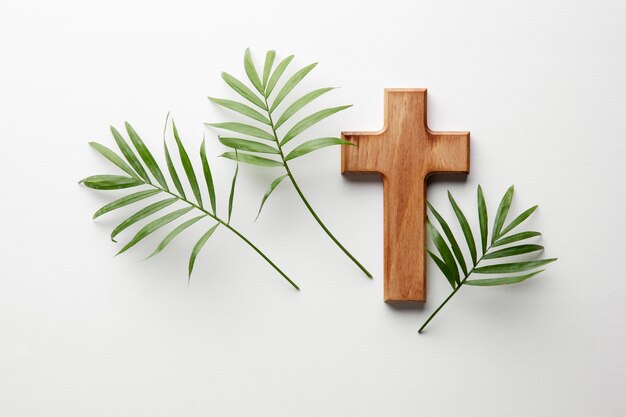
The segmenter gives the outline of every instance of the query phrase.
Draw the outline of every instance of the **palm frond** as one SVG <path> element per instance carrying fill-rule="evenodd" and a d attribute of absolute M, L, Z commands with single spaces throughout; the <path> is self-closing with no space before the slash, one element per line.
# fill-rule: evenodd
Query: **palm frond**
<path fill-rule="evenodd" d="M 250 49 L 246 49 L 244 56 L 244 71 L 251 86 L 247 85 L 228 73 L 222 73 L 222 77 L 228 86 L 236 93 L 255 106 L 256 109 L 235 100 L 210 98 L 213 103 L 251 119 L 244 123 L 237 121 L 230 121 L 218 123 L 206 123 L 210 127 L 237 133 L 245 137 L 219 137 L 220 142 L 236 151 L 223 153 L 221 156 L 235 161 L 262 167 L 284 167 L 285 175 L 279 177 L 272 182 L 261 199 L 259 214 L 268 198 L 283 179 L 288 178 L 306 207 L 323 230 L 348 257 L 370 278 L 371 275 L 345 248 L 332 234 L 322 222 L 298 186 L 287 162 L 331 145 L 354 145 L 339 138 L 319 138 L 305 141 L 290 150 L 283 148 L 308 129 L 325 119 L 352 106 L 346 105 L 322 109 L 309 114 L 293 124 L 284 135 L 280 135 L 278 131 L 300 111 L 320 96 L 334 89 L 334 87 L 319 88 L 297 97 L 277 116 L 278 111 L 282 104 L 292 97 L 292 93 L 307 75 L 316 67 L 317 63 L 306 65 L 289 76 L 282 77 L 295 56 L 291 55 L 279 62 L 273 70 L 276 54 L 273 50 L 266 53 L 261 75 L 254 63 Z M 275 154 L 280 160 L 254 155 L 249 153 Z M 270 144 L 263 144 L 249 138 L 267 140 Z"/>
<path fill-rule="evenodd" d="M 452 195 L 448 192 L 448 198 L 465 238 L 466 250 L 471 255 L 472 265 L 466 265 L 462 250 L 453 232 L 446 221 L 436 209 L 428 202 L 428 208 L 441 227 L 447 242 L 427 218 L 427 226 L 434 244 L 440 257 L 429 251 L 427 252 L 453 288 L 453 292 L 429 318 L 419 330 L 420 334 L 431 320 L 464 284 L 475 286 L 489 286 L 508 285 L 522 282 L 537 275 L 545 269 L 536 269 L 558 260 L 555 258 L 528 260 L 511 262 L 505 259 L 543 251 L 545 247 L 535 244 L 525 244 L 510 246 L 499 249 L 494 248 L 539 236 L 539 232 L 530 231 L 509 235 L 507 234 L 528 219 L 538 207 L 533 206 L 519 215 L 505 227 L 504 225 L 509 212 L 514 192 L 514 186 L 509 187 L 500 202 L 492 226 L 491 243 L 488 247 L 488 214 L 482 187 L 478 185 L 477 192 L 478 220 L 483 254 L 478 258 L 473 232 L 464 213 L 458 205 Z M 475 274 L 506 274 L 502 277 L 482 279 L 468 279 Z M 535 271 L 521 275 L 505 275 L 533 270 Z M 483 265 L 482 261 L 492 261 L 491 265 Z M 459 266 L 463 274 L 459 275 Z"/>
<path fill-rule="evenodd" d="M 241 239 L 255 251 L 295 288 L 300 288 L 258 248 L 248 239 L 230 224 L 234 204 L 235 188 L 238 170 L 237 165 L 232 181 L 228 204 L 227 220 L 223 220 L 217 213 L 214 178 L 208 161 L 204 139 L 200 148 L 200 157 L 212 211 L 207 211 L 202 204 L 202 193 L 188 153 L 183 144 L 175 124 L 172 119 L 172 130 L 184 171 L 197 203 L 187 200 L 185 193 L 165 140 L 165 134 L 169 117 L 168 113 L 164 131 L 164 149 L 167 166 L 167 171 L 162 170 L 144 142 L 130 124 L 125 123 L 127 134 L 141 159 L 136 156 L 126 140 L 115 128 L 111 128 L 114 138 L 127 162 L 112 150 L 95 142 L 89 143 L 96 151 L 128 175 L 96 175 L 85 178 L 79 182 L 90 188 L 98 190 L 122 190 L 135 187 L 149 187 L 140 191 L 135 191 L 101 207 L 94 215 L 94 219 L 127 206 L 161 195 L 168 197 L 150 202 L 126 218 L 111 232 L 113 242 L 121 232 L 142 221 L 147 220 L 147 224 L 140 228 L 118 253 L 118 255 L 132 248 L 146 238 L 171 224 L 176 225 L 165 236 L 149 257 L 157 255 L 177 237 L 205 218 L 213 220 L 214 224 L 203 234 L 192 249 L 189 262 L 189 275 L 191 275 L 198 255 L 218 226 L 222 225 Z M 168 188 L 164 172 L 168 172 L 178 194 Z M 180 203 L 184 206 L 165 213 L 166 208 Z M 147 170 L 157 179 L 155 183 L 151 183 Z M 186 218 L 187 214 L 195 210 L 197 215 L 191 218 Z"/>

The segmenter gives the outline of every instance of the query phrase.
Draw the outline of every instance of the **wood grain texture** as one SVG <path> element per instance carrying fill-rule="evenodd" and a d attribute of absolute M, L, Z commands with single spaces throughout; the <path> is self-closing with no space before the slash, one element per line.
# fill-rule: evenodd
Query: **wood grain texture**
<path fill-rule="evenodd" d="M 359 146 L 342 146 L 342 173 L 378 173 L 382 176 L 384 187 L 384 301 L 426 301 L 425 256 L 425 233 L 426 180 L 429 175 L 437 173 L 469 173 L 469 132 L 432 132 L 427 125 L 427 89 L 385 89 L 385 112 L 383 129 L 377 132 L 342 132 L 342 138 Z"/>

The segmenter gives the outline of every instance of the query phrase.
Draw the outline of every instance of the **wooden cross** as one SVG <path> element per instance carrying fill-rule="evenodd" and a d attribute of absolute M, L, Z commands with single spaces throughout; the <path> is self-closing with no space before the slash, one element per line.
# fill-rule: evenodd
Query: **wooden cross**
<path fill-rule="evenodd" d="M 426 177 L 436 173 L 469 173 L 469 132 L 432 132 L 427 125 L 427 89 L 385 89 L 385 117 L 383 130 L 376 132 L 342 132 L 342 138 L 359 146 L 342 146 L 342 174 L 374 172 L 382 175 L 384 188 L 384 302 L 405 301 L 426 301 L 425 260 L 425 219 Z"/>

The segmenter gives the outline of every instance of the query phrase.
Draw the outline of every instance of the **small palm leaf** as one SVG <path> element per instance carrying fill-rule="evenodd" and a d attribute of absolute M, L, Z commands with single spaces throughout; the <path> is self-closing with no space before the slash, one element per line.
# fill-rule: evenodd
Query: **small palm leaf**
<path fill-rule="evenodd" d="M 463 271 L 464 275 L 467 275 L 467 269 L 464 257 L 463 258 L 462 252 L 450 228 L 447 223 L 443 218 L 429 202 L 427 202 L 428 207 L 439 223 L 451 246 L 454 254 L 458 263 Z"/>
<path fill-rule="evenodd" d="M 454 257 L 450 249 L 442 237 L 437 230 L 431 223 L 427 218 L 427 226 L 430 233 L 433 241 L 437 249 L 441 256 L 443 261 L 447 267 L 455 283 L 458 285 L 460 282 L 458 270 Z"/>
<path fill-rule="evenodd" d="M 199 253 L 205 244 L 220 224 L 221 223 L 217 223 L 208 230 L 198 241 L 195 245 L 192 251 L 189 262 L 188 272 L 189 280 L 192 273 L 194 267 L 195 261 Z"/>
<path fill-rule="evenodd" d="M 263 95 L 264 93 L 263 85 L 252 60 L 250 50 L 251 49 L 247 48 L 244 55 L 244 68 L 248 77 L 250 81 L 260 94 Z"/>
<path fill-rule="evenodd" d="M 532 231 L 528 231 L 512 235 L 508 237 L 503 238 L 495 242 L 491 247 L 496 247 L 501 246 L 519 241 L 524 240 L 535 237 L 541 236 L 541 232 Z"/>
<path fill-rule="evenodd" d="M 139 178 L 133 169 L 121 158 L 110 149 L 107 147 L 96 142 L 89 142 L 89 145 L 92 147 L 108 160 L 117 166 L 131 176 L 135 178 Z"/>
<path fill-rule="evenodd" d="M 544 249 L 542 245 L 527 244 L 529 245 L 520 245 L 507 248 L 503 249 L 493 252 L 489 253 L 483 257 L 484 260 L 495 259 L 505 257 L 515 256 L 519 255 L 533 252 L 540 251 Z"/>
<path fill-rule="evenodd" d="M 162 251 L 173 239 L 192 225 L 206 216 L 205 214 L 195 217 L 184 222 L 178 226 L 167 235 L 154 251 L 154 252 L 147 257 L 150 258 L 156 255 Z"/>
<path fill-rule="evenodd" d="M 353 105 L 345 105 L 342 106 L 321 110 L 311 115 L 306 117 L 294 125 L 287 133 L 283 138 L 280 145 L 283 146 L 299 134 L 310 127 L 324 119 L 338 112 L 348 108 Z"/>
<path fill-rule="evenodd" d="M 549 263 L 553 262 L 557 260 L 555 257 L 550 259 L 521 262 L 498 264 L 475 268 L 474 273 L 485 274 L 508 273 L 520 272 L 540 267 Z"/>
<path fill-rule="evenodd" d="M 118 253 L 118 255 L 124 252 L 155 231 L 164 226 L 168 224 L 192 210 L 193 210 L 193 207 L 185 207 L 177 210 L 153 221 L 149 223 L 137 232 L 130 242 L 125 245 Z"/>
<path fill-rule="evenodd" d="M 228 217 L 227 224 L 230 224 L 231 217 L 233 206 L 235 191 L 236 182 L 238 174 L 239 166 L 238 152 L 236 150 L 235 152 L 235 156 L 237 160 L 235 171 L 232 180 L 230 193 L 229 198 L 228 213 Z"/>
<path fill-rule="evenodd" d="M 295 101 L 282 113 L 280 117 L 275 124 L 275 128 L 278 129 L 284 123 L 292 116 L 301 109 L 308 104 L 323 94 L 330 91 L 335 88 L 331 87 L 329 88 L 323 88 L 315 90 L 307 94 Z"/>
<path fill-rule="evenodd" d="M 546 270 L 540 270 L 529 274 L 517 276 L 503 277 L 501 278 L 485 279 L 467 280 L 465 283 L 469 285 L 476 286 L 492 286 L 513 284 L 522 282 L 528 279 L 537 275 Z"/>
<path fill-rule="evenodd" d="M 180 181 L 180 179 L 173 163 L 168 147 L 164 139 L 164 151 L 169 172 L 173 182 L 179 194 L 186 200 L 186 195 L 183 187 Z"/>
<path fill-rule="evenodd" d="M 313 63 L 301 69 L 294 74 L 285 84 L 279 92 L 274 100 L 270 109 L 270 113 L 272 113 L 284 99 L 300 82 L 318 63 Z"/>
<path fill-rule="evenodd" d="M 290 63 L 294 57 L 292 54 L 279 63 L 274 71 L 271 76 L 267 84 L 265 93 L 265 97 L 269 97 L 273 91 L 277 83 Z"/>
<path fill-rule="evenodd" d="M 486 205 L 482 188 L 479 184 L 477 189 L 478 209 L 479 223 L 481 235 L 482 251 L 483 255 L 487 252 L 488 230 L 488 217 Z"/>
<path fill-rule="evenodd" d="M 144 185 L 144 182 L 135 178 L 116 175 L 94 175 L 83 179 L 79 182 L 90 188 L 100 190 L 116 190 L 139 186 L 140 185 Z"/>
<path fill-rule="evenodd" d="M 272 50 L 271 50 L 266 53 L 265 64 L 264 62 L 263 81 L 262 79 L 263 88 L 265 89 L 267 85 L 271 71 L 275 58 L 276 53 Z M 263 94 L 265 95 L 265 91 Z"/>
<path fill-rule="evenodd" d="M 210 201 L 213 213 L 215 215 L 217 214 L 216 207 L 216 201 L 215 188 L 213 179 L 209 163 L 206 155 L 205 142 L 204 138 L 201 145 L 201 151 L 200 151 L 203 170 L 204 175 L 206 183 Z"/>
<path fill-rule="evenodd" d="M 126 159 L 137 173 L 139 174 L 139 176 L 147 182 L 150 183 L 150 179 L 147 174 L 143 167 L 130 147 L 126 142 L 119 132 L 112 126 L 110 126 L 110 129 L 115 141 Z"/>
<path fill-rule="evenodd" d="M 201 194 L 198 183 L 197 178 L 187 151 L 186 151 L 182 142 L 180 139 L 176 126 L 172 119 L 173 132 L 175 140 L 177 144 L 182 165 L 186 174 L 194 195 L 200 207 L 203 207 Z"/>
<path fill-rule="evenodd" d="M 231 75 L 223 71 L 222 76 L 223 80 L 235 91 L 244 98 L 261 109 L 266 110 L 266 107 L 262 100 L 251 90 L 247 87 L 240 81 Z"/>
<path fill-rule="evenodd" d="M 228 122 L 224 123 L 208 123 L 208 125 L 217 128 L 231 131 L 251 136 L 270 141 L 274 141 L 276 140 L 274 136 L 264 130 L 257 127 L 241 123 L 233 122 Z"/>
<path fill-rule="evenodd" d="M 274 160 L 249 154 L 241 153 L 237 156 L 235 152 L 226 152 L 219 156 L 229 159 L 254 165 L 265 167 L 280 167 L 284 165 L 281 162 Z"/>
<path fill-rule="evenodd" d="M 130 226 L 143 219 L 153 214 L 178 201 L 176 197 L 167 199 L 155 202 L 145 207 L 134 214 L 125 220 L 121 223 L 112 231 L 111 236 L 111 240 L 115 242 L 115 237 L 124 230 Z"/>
<path fill-rule="evenodd" d="M 292 150 L 285 158 L 286 161 L 294 159 L 300 157 L 317 150 L 323 148 L 335 145 L 341 145 L 356 146 L 354 143 L 344 140 L 337 138 L 328 137 L 330 138 L 321 138 L 308 141 L 303 143 Z"/>
<path fill-rule="evenodd" d="M 166 191 L 169 190 L 167 183 L 156 161 L 137 133 L 131 125 L 127 122 L 125 122 L 125 126 L 128 134 L 133 144 L 144 162 L 157 181 Z"/>
<path fill-rule="evenodd" d="M 509 224 L 505 229 L 500 232 L 500 236 L 504 236 L 509 232 L 519 225 L 534 213 L 538 207 L 538 205 L 535 205 L 522 213 Z"/>
<path fill-rule="evenodd" d="M 477 264 L 477 252 L 474 237 L 470 226 L 464 214 L 454 199 L 451 193 L 448 190 L 448 197 L 452 207 L 458 220 L 462 230 L 468 246 L 472 259 L 473 264 Z"/>
<path fill-rule="evenodd" d="M 267 125 L 271 124 L 269 120 L 259 112 L 248 106 L 238 102 L 230 100 L 225 99 L 221 99 L 209 97 L 210 101 L 230 110 L 234 111 L 250 118 L 254 120 L 258 121 Z"/>
<path fill-rule="evenodd" d="M 427 252 L 445 276 L 454 290 L 457 286 L 457 283 L 455 279 L 454 275 L 444 261 L 439 258 L 428 249 Z"/>
<path fill-rule="evenodd" d="M 255 222 L 258 218 L 266 201 L 271 194 L 274 190 L 282 181 L 284 179 L 288 176 L 288 173 L 277 178 L 270 184 L 263 197 L 256 217 Z"/>
<path fill-rule="evenodd" d="M 281 153 L 277 149 L 267 145 L 254 141 L 237 138 L 223 137 L 220 136 L 219 139 L 222 144 L 228 147 L 239 150 L 253 152 L 262 153 L 277 154 Z"/>
<path fill-rule="evenodd" d="M 161 192 L 158 190 L 146 190 L 144 191 L 140 191 L 123 197 L 108 204 L 107 204 L 94 213 L 93 218 L 95 219 L 102 215 L 114 210 L 131 204 L 137 202 L 155 195 Z"/>
<path fill-rule="evenodd" d="M 492 234 L 492 238 L 491 243 L 493 244 L 500 236 L 501 231 L 509 211 L 513 196 L 514 190 L 514 186 L 511 186 L 506 192 L 503 197 L 499 205 L 494 222 Z"/>

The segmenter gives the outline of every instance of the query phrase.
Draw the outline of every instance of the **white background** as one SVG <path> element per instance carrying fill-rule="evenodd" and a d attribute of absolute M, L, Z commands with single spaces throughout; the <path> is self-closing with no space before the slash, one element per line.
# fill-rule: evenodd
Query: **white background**
<path fill-rule="evenodd" d="M 626 5 L 618 1 L 449 2 L 337 1 L 179 2 L 79 1 L 33 2 L 4 0 L 0 8 L 0 117 L 2 121 L 0 248 L 0 415 L 5 416 L 504 416 L 626 416 L 626 281 L 623 264 L 626 191 L 623 160 L 626 152 Z M 262 193 L 274 174 L 254 167 L 242 167 L 233 222 L 270 254 L 303 288 L 298 294 L 235 237 L 220 229 L 201 254 L 189 288 L 186 279 L 187 257 L 202 228 L 183 235 L 156 259 L 141 262 L 158 241 L 156 235 L 125 255 L 113 258 L 120 245 L 111 243 L 107 233 L 133 209 L 92 221 L 91 214 L 112 197 L 76 185 L 82 176 L 115 171 L 86 145 L 92 139 L 114 147 L 107 126 L 129 120 L 161 159 L 161 129 L 170 109 L 195 160 L 203 132 L 207 134 L 210 159 L 219 180 L 221 209 L 225 208 L 232 164 L 216 157 L 224 150 L 202 122 L 223 121 L 231 115 L 209 104 L 206 95 L 230 96 L 219 75 L 223 69 L 243 78 L 242 55 L 249 45 L 258 59 L 270 47 L 282 57 L 294 52 L 293 69 L 318 60 L 320 64 L 298 89 L 299 94 L 329 84 L 343 87 L 320 100 L 317 106 L 352 103 L 355 107 L 315 127 L 306 137 L 337 135 L 341 130 L 378 130 L 382 125 L 383 87 L 428 87 L 430 127 L 436 130 L 471 130 L 471 175 L 466 179 L 450 177 L 431 180 L 428 197 L 450 219 L 445 189 L 450 189 L 475 224 L 475 187 L 482 183 L 492 214 L 506 186 L 515 183 L 514 213 L 540 202 L 540 209 L 527 226 L 544 233 L 545 256 L 561 258 L 540 277 L 514 287 L 463 288 L 422 336 L 416 330 L 451 289 L 430 262 L 428 301 L 423 308 L 393 308 L 382 303 L 382 184 L 375 179 L 351 181 L 339 175 L 339 148 L 329 148 L 291 164 L 313 206 L 347 247 L 372 270 L 376 278 L 369 282 L 317 227 L 286 182 L 271 197 L 259 222 L 252 222 Z"/>

